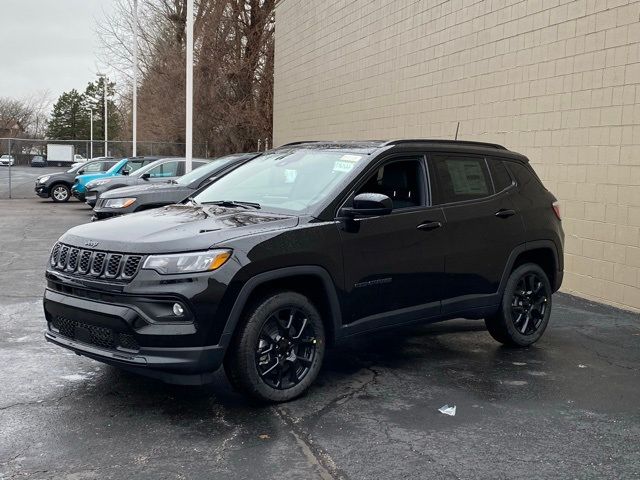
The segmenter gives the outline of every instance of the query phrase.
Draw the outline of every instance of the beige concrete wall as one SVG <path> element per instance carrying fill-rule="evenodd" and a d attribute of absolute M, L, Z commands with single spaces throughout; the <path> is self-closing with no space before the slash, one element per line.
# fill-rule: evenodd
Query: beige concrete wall
<path fill-rule="evenodd" d="M 277 9 L 274 120 L 274 145 L 301 139 L 325 139 L 452 138 L 460 120 L 460 138 L 496 142 L 527 155 L 547 186 L 562 202 L 566 240 L 566 261 L 565 291 L 626 308 L 640 309 L 640 1 L 608 0 L 447 1 L 383 0 L 282 0 Z"/>

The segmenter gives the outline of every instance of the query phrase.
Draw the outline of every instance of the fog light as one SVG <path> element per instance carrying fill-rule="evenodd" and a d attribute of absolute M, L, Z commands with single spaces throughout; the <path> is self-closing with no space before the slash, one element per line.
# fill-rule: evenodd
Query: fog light
<path fill-rule="evenodd" d="M 182 305 L 178 303 L 175 303 L 173 306 L 173 311 L 174 315 L 178 316 L 182 316 L 184 313 L 184 309 Z"/>

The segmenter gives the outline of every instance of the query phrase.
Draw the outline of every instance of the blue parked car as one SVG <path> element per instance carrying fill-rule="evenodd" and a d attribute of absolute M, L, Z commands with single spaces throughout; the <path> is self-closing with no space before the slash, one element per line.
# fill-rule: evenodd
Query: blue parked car
<path fill-rule="evenodd" d="M 86 186 L 90 181 L 98 179 L 121 175 L 127 175 L 152 162 L 158 159 L 160 157 L 132 157 L 128 158 L 122 159 L 106 172 L 86 174 L 76 176 L 71 190 L 73 195 L 81 201 L 85 201 Z"/>

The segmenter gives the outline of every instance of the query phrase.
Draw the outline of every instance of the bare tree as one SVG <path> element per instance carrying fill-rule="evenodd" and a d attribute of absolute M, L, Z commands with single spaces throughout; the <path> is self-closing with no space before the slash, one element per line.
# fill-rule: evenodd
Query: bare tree
<path fill-rule="evenodd" d="M 16 99 L 0 97 L 0 137 L 44 138 L 44 133 L 46 130 L 48 114 L 51 104 L 51 98 L 49 92 L 40 92 L 29 97 L 21 99 Z"/>
<path fill-rule="evenodd" d="M 196 4 L 196 14 L 194 24 L 194 143 L 207 143 L 214 154 L 221 154 L 233 151 L 255 150 L 259 139 L 272 138 L 273 45 L 275 0 L 198 0 Z M 138 94 L 138 136 L 141 141 L 162 139 L 167 141 L 184 142 L 184 123 L 185 108 L 184 89 L 186 0 L 140 0 L 139 31 L 140 84 Z M 100 24 L 99 33 L 103 46 L 103 60 L 127 79 L 131 68 L 132 0 L 117 0 L 117 7 L 114 14 Z M 123 103 L 129 102 L 130 83 L 128 92 L 122 92 Z"/>

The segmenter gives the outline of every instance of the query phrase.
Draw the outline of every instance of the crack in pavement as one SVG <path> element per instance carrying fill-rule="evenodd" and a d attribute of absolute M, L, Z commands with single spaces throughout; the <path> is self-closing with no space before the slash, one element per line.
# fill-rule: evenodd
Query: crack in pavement
<path fill-rule="evenodd" d="M 300 447 L 310 466 L 315 467 L 318 472 L 319 476 L 322 480 L 348 480 L 347 475 L 338 469 L 335 463 L 329 454 L 323 449 L 313 443 L 309 434 L 296 424 L 295 419 L 289 415 L 285 408 L 275 405 L 272 409 L 285 425 L 289 428 L 290 432 Z"/>
<path fill-rule="evenodd" d="M 371 376 L 368 380 L 363 381 L 361 385 L 335 398 L 317 411 L 309 415 L 307 418 L 311 419 L 315 419 L 320 417 L 337 406 L 344 404 L 376 382 L 380 372 L 369 366 L 361 369 L 371 372 Z"/>
<path fill-rule="evenodd" d="M 66 398 L 72 395 L 74 392 L 70 392 L 61 396 L 54 400 L 50 401 L 40 400 L 42 401 L 28 401 L 18 402 L 4 406 L 0 406 L 0 411 L 2 411 L 17 407 L 26 406 L 30 406 L 34 405 L 45 406 L 56 404 L 56 405 Z"/>

